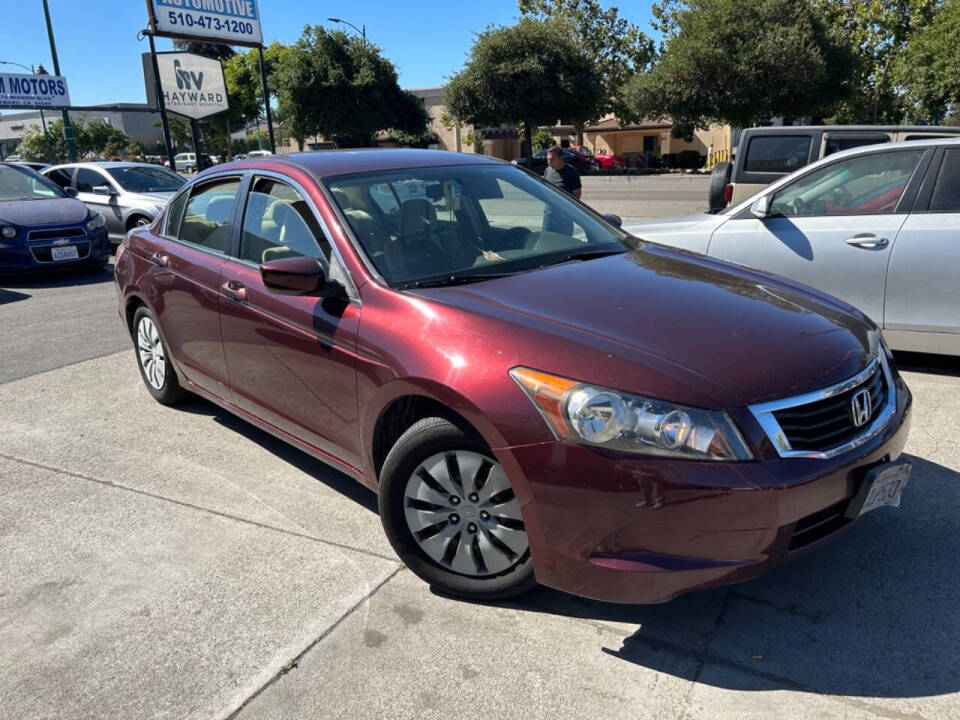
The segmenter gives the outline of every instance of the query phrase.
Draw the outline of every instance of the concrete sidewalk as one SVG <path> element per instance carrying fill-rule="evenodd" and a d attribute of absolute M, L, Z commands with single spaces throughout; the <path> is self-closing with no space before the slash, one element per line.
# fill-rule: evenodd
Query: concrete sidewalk
<path fill-rule="evenodd" d="M 541 589 L 515 603 L 480 606 L 437 596 L 398 564 L 380 528 L 373 495 L 348 479 L 203 401 L 171 409 L 155 404 L 141 385 L 131 350 L 0 385 L 0 718 L 455 717 L 753 718 L 757 717 L 960 719 L 960 613 L 956 604 L 960 554 L 956 509 L 960 506 L 960 379 L 935 374 L 908 374 L 917 398 L 910 451 L 918 466 L 899 510 L 880 509 L 833 543 L 759 580 L 733 588 L 696 593 L 659 606 L 610 606 Z"/>

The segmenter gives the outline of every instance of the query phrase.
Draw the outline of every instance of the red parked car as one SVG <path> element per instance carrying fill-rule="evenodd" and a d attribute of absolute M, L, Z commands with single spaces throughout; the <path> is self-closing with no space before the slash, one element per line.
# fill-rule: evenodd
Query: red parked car
<path fill-rule="evenodd" d="M 601 169 L 613 169 L 626 167 L 626 156 L 619 154 L 611 154 L 602 150 L 593 156 L 595 161 Z"/>
<path fill-rule="evenodd" d="M 481 156 L 408 149 L 276 156 L 218 166 L 195 177 L 151 226 L 132 231 L 117 256 L 116 277 L 122 320 L 129 326 L 146 389 L 163 404 L 193 391 L 328 463 L 378 492 L 383 526 L 399 556 L 423 579 L 446 591 L 478 599 L 518 594 L 538 582 L 589 597 L 622 602 L 660 602 L 691 589 L 746 580 L 831 537 L 871 509 L 898 503 L 910 466 L 898 458 L 906 440 L 911 397 L 877 328 L 854 308 L 790 281 L 642 241 L 527 172 Z"/>

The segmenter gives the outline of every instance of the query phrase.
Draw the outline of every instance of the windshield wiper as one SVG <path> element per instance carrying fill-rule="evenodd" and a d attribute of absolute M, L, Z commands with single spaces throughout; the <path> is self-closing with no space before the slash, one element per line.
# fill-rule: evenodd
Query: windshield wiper
<path fill-rule="evenodd" d="M 619 254 L 626 252 L 626 248 L 621 248 L 611 249 L 607 249 L 585 250 L 569 253 L 560 257 L 541 264 L 539 267 L 543 267 L 560 264 L 575 260 L 589 260 Z"/>
<path fill-rule="evenodd" d="M 451 286 L 467 284 L 505 277 L 516 273 L 476 273 L 478 274 L 458 275 L 454 275 L 437 278 L 429 278 L 421 280 L 416 280 L 403 283 L 398 286 L 399 289 L 410 289 Z"/>

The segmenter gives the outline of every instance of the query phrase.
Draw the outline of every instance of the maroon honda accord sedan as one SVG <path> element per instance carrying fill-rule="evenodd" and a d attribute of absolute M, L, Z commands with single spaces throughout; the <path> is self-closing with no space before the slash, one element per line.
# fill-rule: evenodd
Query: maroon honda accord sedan
<path fill-rule="evenodd" d="M 662 602 L 688 590 L 746 580 L 832 537 L 871 509 L 898 504 L 911 467 L 899 457 L 907 437 L 911 397 L 876 326 L 850 305 L 787 280 L 635 239 L 577 201 L 521 169 L 488 158 L 435 151 L 375 150 L 315 153 L 235 162 L 201 173 L 178 194 L 151 226 L 132 231 L 117 254 L 116 275 L 121 317 L 131 333 L 144 384 L 157 401 L 172 404 L 188 392 L 203 396 L 349 475 L 378 493 L 383 526 L 395 550 L 414 572 L 440 590 L 473 598 L 506 598 L 540 583 L 591 598 L 622 602 Z"/>

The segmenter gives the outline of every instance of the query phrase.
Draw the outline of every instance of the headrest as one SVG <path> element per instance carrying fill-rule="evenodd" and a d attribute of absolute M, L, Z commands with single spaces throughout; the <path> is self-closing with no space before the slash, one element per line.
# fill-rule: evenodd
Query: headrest
<path fill-rule="evenodd" d="M 436 209 L 429 200 L 421 198 L 406 200 L 401 206 L 399 231 L 402 236 L 410 236 L 428 233 L 437 222 Z"/>
<path fill-rule="evenodd" d="M 351 203 L 347 194 L 343 190 L 335 189 L 331 191 L 331 193 L 334 199 L 340 207 L 341 209 L 346 210 L 351 207 Z"/>
<path fill-rule="evenodd" d="M 223 225 L 228 223 L 231 219 L 234 203 L 234 198 L 225 196 L 212 199 L 208 204 L 205 211 L 205 219 L 218 225 Z"/>

